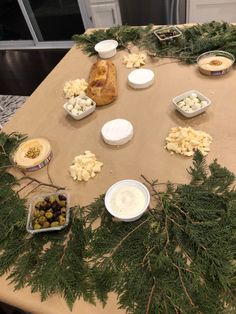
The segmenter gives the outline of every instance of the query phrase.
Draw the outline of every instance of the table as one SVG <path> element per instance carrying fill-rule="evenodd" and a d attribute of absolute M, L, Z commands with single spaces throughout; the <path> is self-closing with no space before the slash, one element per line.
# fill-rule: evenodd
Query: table
<path fill-rule="evenodd" d="M 153 86 L 144 90 L 133 90 L 127 84 L 127 76 L 130 71 L 122 63 L 121 56 L 127 53 L 123 50 L 111 59 L 117 67 L 118 87 L 118 99 L 110 105 L 99 108 L 91 115 L 80 121 L 74 120 L 66 114 L 63 108 L 64 99 L 62 91 L 65 81 L 78 78 L 88 79 L 90 68 L 96 57 L 89 58 L 74 46 L 35 91 L 26 103 L 6 125 L 3 130 L 8 133 L 15 131 L 27 134 L 31 137 L 42 136 L 49 139 L 53 150 L 53 158 L 48 169 L 53 181 L 60 186 L 65 186 L 70 193 L 72 205 L 78 204 L 85 205 L 89 203 L 96 197 L 105 192 L 110 185 L 119 180 L 127 178 L 141 180 L 140 174 L 145 174 L 146 178 L 159 179 L 160 183 L 169 180 L 176 183 L 188 182 L 188 175 L 186 169 L 191 163 L 191 158 L 171 154 L 164 149 L 164 140 L 168 133 L 170 128 L 176 126 L 188 126 L 205 131 L 213 136 L 213 142 L 207 159 L 208 163 L 217 157 L 220 163 L 236 173 L 236 164 L 234 160 L 236 152 L 235 138 L 236 134 L 235 120 L 236 108 L 235 104 L 236 92 L 234 85 L 236 74 L 234 70 L 221 77 L 207 77 L 199 73 L 196 66 L 183 65 L 167 59 L 148 63 L 145 67 L 152 69 L 157 77 Z M 63 299 L 58 296 L 51 297 L 41 304 L 39 294 L 31 294 L 29 288 L 14 292 L 13 286 L 8 284 L 5 277 L 0 277 L 0 300 L 36 314 L 67 314 L 71 313 Z M 171 104 L 172 97 L 191 89 L 197 89 L 212 100 L 212 106 L 208 109 L 207 113 L 191 119 L 184 118 L 174 110 Z M 68 169 L 75 155 L 82 154 L 86 150 L 90 150 L 96 154 L 98 160 L 104 163 L 101 173 L 86 183 L 73 181 L 69 174 Z M 110 147 L 103 142 L 100 133 L 101 128 L 106 121 L 116 118 L 125 118 L 132 122 L 134 129 L 134 137 L 132 141 L 121 147 Z M 79 299 L 74 306 L 72 313 L 81 314 L 106 314 L 126 313 L 122 310 L 118 310 L 116 303 L 116 296 L 112 293 L 109 298 L 107 306 L 103 309 L 101 305 L 93 306 Z M 48 183 L 47 170 L 44 168 L 32 174 L 38 179 Z"/>

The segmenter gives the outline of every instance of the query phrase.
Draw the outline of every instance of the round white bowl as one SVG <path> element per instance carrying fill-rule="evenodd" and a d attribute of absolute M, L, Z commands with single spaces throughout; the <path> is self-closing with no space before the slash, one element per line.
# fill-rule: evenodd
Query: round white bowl
<path fill-rule="evenodd" d="M 155 75 L 153 71 L 149 69 L 136 69 L 129 73 L 128 78 L 128 82 L 131 87 L 137 89 L 141 89 L 146 88 L 152 85 L 154 82 Z"/>
<path fill-rule="evenodd" d="M 112 185 L 107 191 L 105 197 L 105 206 L 109 213 L 113 216 L 123 221 L 127 222 L 131 222 L 137 220 L 141 217 L 148 207 L 150 202 L 150 194 L 148 190 L 145 185 L 138 181 L 130 179 L 125 180 L 119 181 Z M 133 186 L 137 188 L 142 192 L 145 199 L 145 203 L 143 207 L 143 208 L 132 215 L 128 215 L 124 217 L 123 215 L 121 216 L 114 211 L 111 205 L 111 197 L 115 191 L 124 186 Z M 128 212 L 128 207 L 127 210 Z"/>
<path fill-rule="evenodd" d="M 115 40 L 105 40 L 96 44 L 94 48 L 98 53 L 100 57 L 101 58 L 105 59 L 113 57 L 116 53 L 116 49 L 118 45 L 118 42 Z"/>

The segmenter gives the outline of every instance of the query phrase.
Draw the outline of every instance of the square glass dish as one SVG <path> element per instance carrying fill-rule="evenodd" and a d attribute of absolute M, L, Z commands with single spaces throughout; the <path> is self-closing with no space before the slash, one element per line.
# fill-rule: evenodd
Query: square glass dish
<path fill-rule="evenodd" d="M 30 202 L 27 221 L 26 230 L 32 234 L 44 232 L 55 231 L 63 229 L 69 224 L 70 212 L 69 205 L 70 201 L 70 197 L 68 191 L 56 191 L 58 192 L 37 195 L 32 198 Z"/>
<path fill-rule="evenodd" d="M 168 26 L 164 27 L 161 27 L 157 29 L 153 32 L 155 36 L 159 39 L 160 42 L 169 41 L 167 40 L 172 40 L 181 36 L 182 34 L 182 32 L 175 26 Z"/>
<path fill-rule="evenodd" d="M 92 99 L 85 95 L 81 95 L 79 96 L 70 98 L 68 102 L 63 105 L 65 106 L 63 106 L 66 112 L 72 117 L 77 120 L 78 120 L 82 119 L 90 114 L 95 111 L 96 107 L 96 104 Z"/>
<path fill-rule="evenodd" d="M 184 116 L 188 118 L 191 118 L 200 114 L 207 110 L 211 103 L 210 99 L 209 99 L 198 91 L 196 90 L 191 90 L 173 98 L 172 102 L 176 110 L 178 111 Z"/>

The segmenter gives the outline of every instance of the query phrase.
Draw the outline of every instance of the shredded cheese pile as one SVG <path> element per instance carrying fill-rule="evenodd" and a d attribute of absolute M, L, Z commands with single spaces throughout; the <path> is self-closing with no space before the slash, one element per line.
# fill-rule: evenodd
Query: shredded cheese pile
<path fill-rule="evenodd" d="M 85 151 L 84 155 L 79 155 L 74 158 L 73 165 L 69 167 L 70 174 L 74 180 L 83 181 L 87 181 L 91 178 L 95 177 L 96 173 L 99 173 L 103 164 L 102 162 L 97 161 L 95 154 L 94 154 L 89 151 Z"/>
<path fill-rule="evenodd" d="M 173 152 L 178 153 L 185 156 L 191 156 L 193 155 L 195 150 L 200 150 L 204 156 L 206 156 L 210 150 L 210 143 L 211 145 L 213 139 L 210 135 L 205 132 L 196 130 L 190 127 L 183 127 L 185 128 L 179 127 L 174 127 L 173 129 L 172 127 L 170 132 L 166 138 L 166 144 L 165 148 L 173 153 Z"/>
<path fill-rule="evenodd" d="M 123 64 L 127 65 L 126 66 L 126 68 L 134 68 L 132 67 L 138 68 L 142 65 L 144 65 L 146 60 L 146 55 L 143 53 L 136 54 L 134 53 L 123 57 Z"/>
<path fill-rule="evenodd" d="M 65 97 L 67 98 L 71 98 L 71 97 L 80 95 L 81 93 L 85 92 L 88 86 L 88 83 L 84 80 L 86 79 L 78 79 L 74 80 L 66 81 L 66 82 L 63 89 Z"/>

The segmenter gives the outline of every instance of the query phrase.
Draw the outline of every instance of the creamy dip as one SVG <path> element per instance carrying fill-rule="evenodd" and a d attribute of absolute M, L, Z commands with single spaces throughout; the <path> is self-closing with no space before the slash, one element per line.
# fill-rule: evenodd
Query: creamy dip
<path fill-rule="evenodd" d="M 104 43 L 100 45 L 99 50 L 100 51 L 105 51 L 110 50 L 115 48 L 114 44 L 110 43 Z"/>
<path fill-rule="evenodd" d="M 131 218 L 138 214 L 144 208 L 145 204 L 145 197 L 143 192 L 138 188 L 134 186 L 130 185 L 126 186 L 122 186 L 116 189 L 112 194 L 110 198 L 110 205 L 114 214 L 120 218 Z"/>
<path fill-rule="evenodd" d="M 210 57 L 206 57 L 199 60 L 199 67 L 203 69 L 203 70 L 212 71 L 221 71 L 227 69 L 233 64 L 233 60 L 223 56 L 208 56 Z"/>
<path fill-rule="evenodd" d="M 27 169 L 35 166 L 38 165 L 47 159 L 51 152 L 51 148 L 50 144 L 46 139 L 42 138 L 34 138 L 36 139 L 31 139 L 24 142 L 20 144 L 15 153 L 13 159 L 14 157 L 14 162 L 20 167 Z M 30 155 L 31 151 L 37 152 L 34 157 Z"/>

